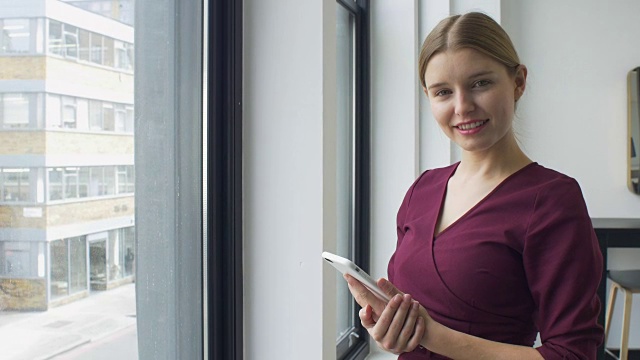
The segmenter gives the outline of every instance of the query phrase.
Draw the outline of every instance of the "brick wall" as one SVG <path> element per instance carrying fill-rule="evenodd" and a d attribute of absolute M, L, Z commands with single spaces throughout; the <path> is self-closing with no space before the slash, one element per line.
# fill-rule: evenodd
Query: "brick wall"
<path fill-rule="evenodd" d="M 79 132 L 56 132 L 34 131 L 11 131 L 7 132 L 0 132 L 0 154 L 5 155 L 40 154 L 128 154 L 134 155 L 134 139 L 133 135 L 98 134 L 94 134 Z"/>
<path fill-rule="evenodd" d="M 20 310 L 25 311 L 40 310 L 42 311 L 47 310 L 46 293 L 46 284 L 44 279 L 8 279 L 0 278 L 0 311 L 7 310 Z"/>
<path fill-rule="evenodd" d="M 89 200 L 78 202 L 54 205 L 42 206 L 26 206 L 30 208 L 42 207 L 43 216 L 39 218 L 29 217 L 24 217 L 24 206 L 0 206 L 0 228 L 23 228 L 44 229 L 49 226 L 56 226 L 72 224 L 126 216 L 134 216 L 134 209 L 135 203 L 133 195 L 107 199 Z"/>
<path fill-rule="evenodd" d="M 10 57 L 0 57 L 0 79 L 25 80 L 41 80 L 46 78 L 46 57 L 42 56 L 12 56 Z"/>

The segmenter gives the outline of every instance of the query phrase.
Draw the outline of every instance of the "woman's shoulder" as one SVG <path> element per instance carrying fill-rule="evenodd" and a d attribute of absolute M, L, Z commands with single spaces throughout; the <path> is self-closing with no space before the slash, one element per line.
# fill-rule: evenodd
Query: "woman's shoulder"
<path fill-rule="evenodd" d="M 572 187 L 579 186 L 576 179 L 566 174 L 554 169 L 548 168 L 535 162 L 527 167 L 527 178 L 534 182 L 541 187 L 550 187 L 554 188 L 561 187 Z"/>

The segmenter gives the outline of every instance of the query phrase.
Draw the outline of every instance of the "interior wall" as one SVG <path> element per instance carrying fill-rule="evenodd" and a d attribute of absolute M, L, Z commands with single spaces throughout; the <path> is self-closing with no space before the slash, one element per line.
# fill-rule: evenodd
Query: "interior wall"
<path fill-rule="evenodd" d="M 529 69 L 528 85 L 518 112 L 522 123 L 520 138 L 527 152 L 539 162 L 576 178 L 581 186 L 592 217 L 612 217 L 635 218 L 640 216 L 640 197 L 631 193 L 626 187 L 627 153 L 627 72 L 640 65 L 640 47 L 635 45 L 640 34 L 640 22 L 636 21 L 640 9 L 640 1 L 626 0 L 613 2 L 569 0 L 560 2 L 548 0 L 534 2 L 502 1 L 503 23 L 517 47 L 522 61 Z"/>
<path fill-rule="evenodd" d="M 336 357 L 336 314 L 335 271 L 323 263 L 321 251 L 335 249 L 336 178 L 335 174 L 336 70 L 336 0 L 309 1 L 285 0 L 272 1 L 244 0 L 244 102 L 243 106 L 244 152 L 243 186 L 244 194 L 244 275 L 245 359 L 303 359 L 330 360 Z"/>
<path fill-rule="evenodd" d="M 640 65 L 640 47 L 635 45 L 640 34 L 640 22 L 636 21 L 640 10 L 640 2 L 629 0 L 611 2 L 571 0 L 559 2 L 550 0 L 534 2 L 502 1 L 502 24 L 511 35 L 522 61 L 529 69 L 528 85 L 518 111 L 519 137 L 527 153 L 542 165 L 556 169 L 573 177 L 580 183 L 591 217 L 611 217 L 640 218 L 640 197 L 627 189 L 627 72 Z M 611 249 L 608 258 L 608 268 L 613 269 L 640 268 L 640 249 Z M 631 325 L 630 347 L 640 349 L 640 296 L 635 294 Z M 622 301 L 619 295 L 612 323 L 609 346 L 619 347 Z"/>

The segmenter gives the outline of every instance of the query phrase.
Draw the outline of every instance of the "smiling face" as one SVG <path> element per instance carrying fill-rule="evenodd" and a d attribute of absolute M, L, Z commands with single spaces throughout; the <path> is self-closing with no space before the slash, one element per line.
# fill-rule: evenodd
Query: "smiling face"
<path fill-rule="evenodd" d="M 504 65 L 478 51 L 468 48 L 464 48 L 457 50 L 450 50 L 436 54 L 428 62 L 425 73 L 426 93 L 430 101 L 432 112 L 440 127 L 447 136 L 465 151 L 476 152 L 498 150 L 501 144 L 514 140 L 512 125 L 515 109 L 515 103 L 524 91 L 526 79 L 526 67 L 519 65 L 514 75 Z"/>

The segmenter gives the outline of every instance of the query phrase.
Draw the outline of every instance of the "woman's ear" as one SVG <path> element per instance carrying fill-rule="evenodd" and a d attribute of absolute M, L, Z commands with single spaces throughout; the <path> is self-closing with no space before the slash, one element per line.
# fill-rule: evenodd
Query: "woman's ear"
<path fill-rule="evenodd" d="M 526 87 L 527 69 L 525 65 L 520 64 L 516 69 L 515 78 L 515 86 L 514 95 L 515 101 L 518 101 L 521 96 L 522 96 L 524 92 Z"/>
<path fill-rule="evenodd" d="M 426 87 L 422 86 L 424 87 L 422 87 L 423 91 L 427 97 L 428 99 L 429 95 Z"/>

